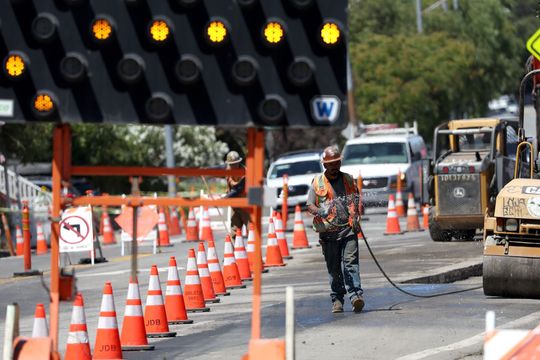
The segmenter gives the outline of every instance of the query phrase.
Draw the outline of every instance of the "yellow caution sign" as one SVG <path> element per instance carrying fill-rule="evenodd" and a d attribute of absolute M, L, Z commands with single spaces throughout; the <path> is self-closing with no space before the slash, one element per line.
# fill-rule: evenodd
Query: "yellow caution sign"
<path fill-rule="evenodd" d="M 540 60 L 540 29 L 538 29 L 527 41 L 526 46 L 529 52 L 535 57 L 539 60 Z"/>

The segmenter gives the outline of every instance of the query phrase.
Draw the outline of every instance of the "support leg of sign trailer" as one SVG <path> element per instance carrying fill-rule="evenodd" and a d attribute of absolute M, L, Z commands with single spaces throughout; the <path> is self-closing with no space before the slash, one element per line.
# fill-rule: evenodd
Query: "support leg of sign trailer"
<path fill-rule="evenodd" d="M 251 220 L 254 225 L 255 233 L 255 264 L 253 286 L 252 315 L 251 340 L 260 339 L 261 335 L 261 322 L 260 318 L 261 302 L 261 289 L 262 283 L 261 274 L 262 270 L 261 255 L 261 230 L 262 206 L 251 206 Z M 248 150 L 246 160 L 246 188 L 263 186 L 264 145 L 264 130 L 260 129 L 248 128 L 247 139 L 247 144 Z"/>
<path fill-rule="evenodd" d="M 134 282 L 137 277 L 137 271 L 138 267 L 137 260 L 138 247 L 137 240 L 137 234 L 138 206 L 133 206 L 132 208 L 133 218 L 132 222 L 133 226 L 133 232 L 131 248 L 131 278 Z M 155 251 L 156 240 L 154 240 L 154 255 Z"/>

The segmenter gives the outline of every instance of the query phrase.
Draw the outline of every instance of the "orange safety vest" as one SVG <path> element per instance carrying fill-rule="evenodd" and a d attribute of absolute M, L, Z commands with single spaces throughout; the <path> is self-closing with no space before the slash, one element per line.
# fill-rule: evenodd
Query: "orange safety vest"
<path fill-rule="evenodd" d="M 344 182 L 345 193 L 347 197 L 347 206 L 349 213 L 348 224 L 333 224 L 332 222 L 336 217 L 337 215 L 335 206 L 331 208 L 329 215 L 324 219 L 318 215 L 313 218 L 313 229 L 317 232 L 327 232 L 336 231 L 347 225 L 352 226 L 353 219 L 358 207 L 358 197 L 353 195 L 358 194 L 358 189 L 352 176 L 346 173 L 342 173 L 342 177 Z M 324 203 L 331 201 L 335 198 L 335 194 L 328 180 L 324 174 L 319 174 L 313 180 L 312 185 L 316 194 L 315 205 L 320 207 Z"/>

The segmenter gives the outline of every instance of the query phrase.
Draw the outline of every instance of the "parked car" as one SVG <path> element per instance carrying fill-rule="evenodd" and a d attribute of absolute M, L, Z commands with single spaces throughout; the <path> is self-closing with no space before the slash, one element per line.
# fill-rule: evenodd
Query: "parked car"
<path fill-rule="evenodd" d="M 427 156 L 427 151 L 423 138 L 418 135 L 416 125 L 412 127 L 383 129 L 367 132 L 361 136 L 347 141 L 343 151 L 342 171 L 351 174 L 356 180 L 361 174 L 362 178 L 362 202 L 366 205 L 383 206 L 387 204 L 389 195 L 395 193 L 397 186 L 398 173 L 401 177 L 403 197 L 406 198 L 406 192 L 412 192 L 417 200 L 422 196 L 421 188 L 422 184 L 421 173 L 423 161 Z"/>
<path fill-rule="evenodd" d="M 282 197 L 283 175 L 288 175 L 288 198 L 287 203 L 288 207 L 293 207 L 298 204 L 305 208 L 309 188 L 314 177 L 324 171 L 321 161 L 321 150 L 305 150 L 303 151 L 291 152 L 283 155 L 271 164 L 267 173 L 266 182 L 267 186 L 277 189 L 278 200 L 277 202 L 279 209 L 282 205 Z"/>

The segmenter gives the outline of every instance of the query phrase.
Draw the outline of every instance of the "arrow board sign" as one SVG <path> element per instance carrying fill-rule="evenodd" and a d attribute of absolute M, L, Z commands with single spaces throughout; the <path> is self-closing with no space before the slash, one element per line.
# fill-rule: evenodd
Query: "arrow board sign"
<path fill-rule="evenodd" d="M 60 252 L 68 252 L 91 251 L 93 250 L 93 245 L 94 233 L 92 223 L 92 211 L 90 206 L 86 206 L 82 207 L 79 207 L 67 209 L 63 214 L 60 224 L 59 243 L 60 247 Z"/>

